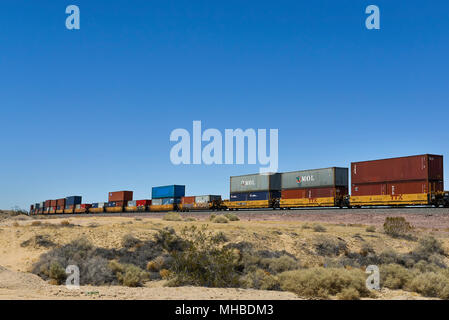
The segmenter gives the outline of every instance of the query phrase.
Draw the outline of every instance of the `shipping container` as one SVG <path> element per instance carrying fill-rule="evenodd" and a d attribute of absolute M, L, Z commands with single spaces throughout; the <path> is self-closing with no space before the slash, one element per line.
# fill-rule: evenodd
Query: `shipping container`
<path fill-rule="evenodd" d="M 185 196 L 185 186 L 183 185 L 170 185 L 166 186 L 152 187 L 152 199 L 167 198 L 180 198 L 184 196 Z"/>
<path fill-rule="evenodd" d="M 51 200 L 46 200 L 44 204 L 45 209 L 46 208 L 48 208 L 52 205 L 49 204 L 51 204 Z"/>
<path fill-rule="evenodd" d="M 219 195 L 205 195 L 201 196 L 196 196 L 195 199 L 195 203 L 199 203 L 197 204 L 203 203 L 207 203 L 215 201 L 221 201 L 221 196 Z"/>
<path fill-rule="evenodd" d="M 321 169 L 305 170 L 281 173 L 281 190 L 304 188 L 317 188 L 332 187 L 339 186 L 348 187 L 348 168 L 334 167 Z"/>
<path fill-rule="evenodd" d="M 150 200 L 138 200 L 137 199 L 136 204 L 138 207 L 142 206 L 146 206 L 151 205 L 152 201 Z"/>
<path fill-rule="evenodd" d="M 65 207 L 66 203 L 66 198 L 63 198 L 55 200 L 57 201 L 57 207 Z"/>
<path fill-rule="evenodd" d="M 108 200 L 109 202 L 120 201 L 132 201 L 133 199 L 133 191 L 119 191 L 115 192 L 109 192 Z"/>
<path fill-rule="evenodd" d="M 292 189 L 282 190 L 281 195 L 281 199 L 292 199 L 313 198 L 320 198 L 340 196 L 348 196 L 348 187 L 326 187 L 324 188 L 308 188 Z"/>
<path fill-rule="evenodd" d="M 135 200 L 131 201 L 128 201 L 127 204 L 128 207 L 136 207 L 137 205 L 137 201 Z"/>
<path fill-rule="evenodd" d="M 254 174 L 238 176 L 230 176 L 230 193 L 237 193 L 258 191 L 262 191 L 281 190 L 281 175 L 278 173 L 269 173 L 267 174 Z"/>
<path fill-rule="evenodd" d="M 75 209 L 80 209 L 81 208 L 81 204 L 76 204 L 75 207 Z"/>
<path fill-rule="evenodd" d="M 80 196 L 69 196 L 71 197 L 66 197 L 66 206 L 69 205 L 74 205 L 81 204 L 82 200 L 82 197 Z"/>
<path fill-rule="evenodd" d="M 370 183 L 389 182 L 404 181 L 443 180 L 443 156 L 439 155 L 434 155 L 427 154 L 422 155 L 394 158 L 369 161 L 355 162 L 351 163 L 351 183 L 355 184 Z"/>
<path fill-rule="evenodd" d="M 50 206 L 53 207 L 57 207 L 57 200 L 51 200 L 50 202 Z"/>
<path fill-rule="evenodd" d="M 159 205 L 155 205 L 154 204 L 150 205 L 150 211 L 158 212 L 171 211 L 175 210 L 176 208 L 174 204 Z M 155 200 L 154 198 L 153 200 Z"/>
<path fill-rule="evenodd" d="M 178 204 L 181 203 L 181 198 L 162 198 L 162 205 L 174 204 Z"/>
<path fill-rule="evenodd" d="M 87 209 L 92 207 L 92 205 L 90 204 L 81 204 L 80 207 L 83 208 Z M 98 205 L 97 206 L 98 208 Z"/>
<path fill-rule="evenodd" d="M 186 196 L 181 198 L 181 203 L 184 204 L 191 204 L 195 203 L 195 196 Z"/>

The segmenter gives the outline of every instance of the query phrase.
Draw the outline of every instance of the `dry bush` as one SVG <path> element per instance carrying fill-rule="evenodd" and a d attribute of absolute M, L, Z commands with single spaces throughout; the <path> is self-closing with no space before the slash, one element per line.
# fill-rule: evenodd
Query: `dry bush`
<path fill-rule="evenodd" d="M 49 235 L 36 235 L 31 238 L 21 243 L 22 248 L 23 247 L 27 247 L 32 246 L 35 248 L 44 247 L 44 248 L 48 248 L 56 246 L 56 244 L 51 240 Z"/>
<path fill-rule="evenodd" d="M 244 288 L 249 288 L 263 290 L 280 290 L 280 284 L 277 278 L 266 271 L 261 269 L 258 269 L 254 272 L 249 273 L 243 277 L 241 281 Z"/>
<path fill-rule="evenodd" d="M 60 225 L 63 226 L 70 226 L 71 225 L 70 221 L 66 220 L 64 220 L 60 222 Z"/>
<path fill-rule="evenodd" d="M 40 221 L 33 221 L 31 224 L 31 226 L 39 226 L 43 223 Z"/>
<path fill-rule="evenodd" d="M 162 279 L 166 280 L 171 278 L 171 273 L 170 271 L 166 269 L 161 269 L 159 273 Z"/>
<path fill-rule="evenodd" d="M 304 224 L 300 227 L 303 229 L 311 229 L 312 227 L 307 223 Z"/>
<path fill-rule="evenodd" d="M 216 216 L 213 220 L 214 223 L 227 223 L 230 221 L 224 216 Z"/>
<path fill-rule="evenodd" d="M 386 234 L 391 236 L 394 237 L 403 237 L 407 236 L 412 229 L 413 229 L 409 222 L 408 223 L 404 217 L 387 217 L 385 220 L 383 227 Z"/>
<path fill-rule="evenodd" d="M 340 300 L 359 300 L 360 298 L 360 293 L 354 288 L 346 288 L 341 291 L 341 292 L 337 294 L 337 298 Z"/>
<path fill-rule="evenodd" d="M 263 259 L 261 264 L 265 264 L 268 268 L 269 271 L 275 274 L 287 271 L 294 270 L 299 268 L 299 264 L 297 260 L 296 260 L 290 256 L 286 255 L 282 255 L 281 257 L 277 258 L 271 258 Z"/>
<path fill-rule="evenodd" d="M 315 237 L 314 246 L 315 250 L 319 255 L 324 256 L 337 256 L 341 253 L 347 250 L 347 246 L 345 241 L 335 238 L 328 237 L 324 236 L 320 236 L 316 238 Z"/>
<path fill-rule="evenodd" d="M 131 234 L 126 234 L 122 239 L 122 246 L 125 248 L 132 248 L 141 243 L 142 242 Z"/>
<path fill-rule="evenodd" d="M 366 276 L 364 272 L 358 269 L 353 269 L 349 270 L 342 268 L 310 268 L 284 272 L 279 275 L 280 283 L 283 290 L 293 292 L 300 296 L 310 298 L 327 298 L 331 295 L 336 295 L 341 293 L 347 289 L 353 289 L 358 292 L 360 297 L 365 297 L 371 295 L 365 284 Z"/>
<path fill-rule="evenodd" d="M 449 299 L 449 278 L 442 273 L 428 272 L 417 275 L 414 279 L 412 279 L 408 287 L 408 290 L 416 292 L 428 297 L 437 297 L 443 299 Z"/>
<path fill-rule="evenodd" d="M 149 279 L 149 274 L 140 268 L 134 265 L 128 264 L 121 264 L 114 260 L 109 263 L 109 267 L 116 276 L 120 284 L 130 287 L 135 287 L 142 286 L 145 281 Z"/>
<path fill-rule="evenodd" d="M 164 257 L 162 256 L 158 256 L 158 257 L 151 261 L 147 263 L 147 270 L 150 271 L 155 272 L 159 272 L 164 267 L 165 261 Z"/>
<path fill-rule="evenodd" d="M 170 221 L 182 221 L 182 218 L 180 214 L 175 212 L 170 212 L 163 216 L 163 220 Z"/>
<path fill-rule="evenodd" d="M 186 217 L 184 220 L 184 221 L 189 222 L 196 221 L 196 219 L 192 217 Z"/>
<path fill-rule="evenodd" d="M 65 269 L 57 262 L 52 262 L 49 268 L 48 273 L 48 277 L 53 280 L 57 285 L 62 284 L 65 280 L 67 276 L 65 272 Z"/>
<path fill-rule="evenodd" d="M 230 213 L 226 213 L 224 216 L 230 221 L 238 221 L 240 220 L 236 214 Z"/>
<path fill-rule="evenodd" d="M 365 231 L 368 232 L 375 232 L 376 230 L 375 226 L 369 226 L 367 227 L 366 227 Z"/>
<path fill-rule="evenodd" d="M 19 227 L 20 225 L 16 220 L 13 224 L 14 227 Z"/>
<path fill-rule="evenodd" d="M 327 231 L 325 227 L 319 224 L 314 224 L 312 228 L 314 232 L 325 232 Z"/>
<path fill-rule="evenodd" d="M 211 214 L 209 218 L 210 221 L 212 221 L 218 216 L 215 214 Z"/>
<path fill-rule="evenodd" d="M 392 289 L 404 289 L 409 283 L 413 277 L 412 272 L 400 265 L 396 264 L 389 264 L 385 265 L 382 265 L 380 268 L 381 286 L 386 287 Z"/>
<path fill-rule="evenodd" d="M 190 285 L 212 287 L 239 287 L 239 278 L 236 271 L 237 263 L 237 258 L 231 248 L 221 246 L 212 233 L 207 231 L 207 226 L 198 227 L 194 226 L 183 228 L 181 235 L 187 246 L 181 251 L 174 251 L 171 253 L 173 257 L 173 263 L 171 269 L 174 273 L 169 285 L 173 286 L 186 285 Z"/>

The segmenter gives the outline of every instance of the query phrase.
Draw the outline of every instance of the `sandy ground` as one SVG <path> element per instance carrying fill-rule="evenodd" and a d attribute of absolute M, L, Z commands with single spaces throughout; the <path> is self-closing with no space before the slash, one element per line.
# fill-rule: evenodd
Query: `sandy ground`
<path fill-rule="evenodd" d="M 215 230 L 224 232 L 233 242 L 248 241 L 262 249 L 285 250 L 298 257 L 304 266 L 317 263 L 317 257 L 310 255 L 307 247 L 318 234 L 303 226 L 319 222 L 327 228 L 326 234 L 335 235 L 344 239 L 352 250 L 357 250 L 364 242 L 369 241 L 377 251 L 388 247 L 400 252 L 407 252 L 416 244 L 412 241 L 391 238 L 380 232 L 371 233 L 366 231 L 366 225 L 375 225 L 379 231 L 386 214 L 376 213 L 346 213 L 342 215 L 330 212 L 315 212 L 298 215 L 297 211 L 280 216 L 271 214 L 239 212 L 241 220 L 226 224 L 215 224 L 205 220 L 209 217 L 205 214 L 195 216 L 199 220 L 192 222 L 178 222 L 164 221 L 158 216 L 131 217 L 77 216 L 44 218 L 14 217 L 0 221 L 0 299 L 203 299 L 261 299 L 268 300 L 281 299 L 286 300 L 298 298 L 294 293 L 257 290 L 192 287 L 180 287 L 176 288 L 164 287 L 164 281 L 149 281 L 144 287 L 132 288 L 117 286 L 83 286 L 78 290 L 69 290 L 62 286 L 51 285 L 34 274 L 29 273 L 33 264 L 48 248 L 33 245 L 23 246 L 23 243 L 37 235 L 48 235 L 56 244 L 61 245 L 80 237 L 88 238 L 96 246 L 107 248 L 120 248 L 123 236 L 130 233 L 142 240 L 150 239 L 159 230 L 165 226 L 172 226 L 177 230 L 189 224 L 202 225 L 206 223 Z M 407 219 L 416 227 L 416 234 L 431 233 L 439 237 L 449 249 L 449 233 L 446 226 L 449 222 L 444 214 L 425 214 L 407 215 Z M 378 299 L 424 299 L 417 294 L 403 291 L 383 289 L 377 296 Z M 62 220 L 69 220 L 73 227 L 61 227 Z M 33 226 L 32 221 L 41 221 L 43 225 Z M 399 211 L 387 216 L 404 214 Z"/>

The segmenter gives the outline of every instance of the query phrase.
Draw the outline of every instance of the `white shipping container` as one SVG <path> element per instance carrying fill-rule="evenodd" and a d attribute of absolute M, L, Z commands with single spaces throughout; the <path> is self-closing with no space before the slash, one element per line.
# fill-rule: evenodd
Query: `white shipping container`
<path fill-rule="evenodd" d="M 78 204 L 74 207 L 77 209 L 81 209 L 81 204 Z"/>
<path fill-rule="evenodd" d="M 127 204 L 128 207 L 134 207 L 138 204 L 135 203 L 138 202 L 134 200 L 132 201 L 128 201 Z"/>
<path fill-rule="evenodd" d="M 152 199 L 152 205 L 161 205 L 163 204 L 163 200 L 162 198 L 160 199 Z"/>
<path fill-rule="evenodd" d="M 98 208 L 102 208 L 105 207 L 105 203 L 104 202 L 100 202 L 99 204 L 98 202 Z"/>
<path fill-rule="evenodd" d="M 208 203 L 213 201 L 216 200 L 218 201 L 221 200 L 221 196 L 217 195 L 204 195 L 202 196 L 196 196 L 195 199 L 195 203 Z"/>

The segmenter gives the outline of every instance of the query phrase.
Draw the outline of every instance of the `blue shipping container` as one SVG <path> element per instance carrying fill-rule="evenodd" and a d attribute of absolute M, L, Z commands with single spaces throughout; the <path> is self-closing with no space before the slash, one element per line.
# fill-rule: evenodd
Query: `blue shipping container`
<path fill-rule="evenodd" d="M 92 208 L 98 208 L 98 203 L 92 203 Z"/>
<path fill-rule="evenodd" d="M 152 197 L 153 199 L 162 198 L 179 198 L 185 196 L 185 186 L 183 185 L 168 185 L 170 186 L 166 186 L 154 187 L 152 189 Z"/>
<path fill-rule="evenodd" d="M 82 202 L 82 197 L 80 196 L 71 196 L 66 198 L 66 206 L 81 204 Z"/>
<path fill-rule="evenodd" d="M 163 205 L 172 204 L 179 204 L 181 202 L 181 198 L 162 198 L 162 203 Z"/>
<path fill-rule="evenodd" d="M 270 192 L 268 191 L 260 191 L 256 192 L 250 192 L 248 195 L 248 200 L 256 201 L 263 200 L 268 200 L 270 197 Z"/>
<path fill-rule="evenodd" d="M 230 196 L 230 200 L 233 201 L 247 201 L 248 197 L 248 193 L 231 193 Z"/>

